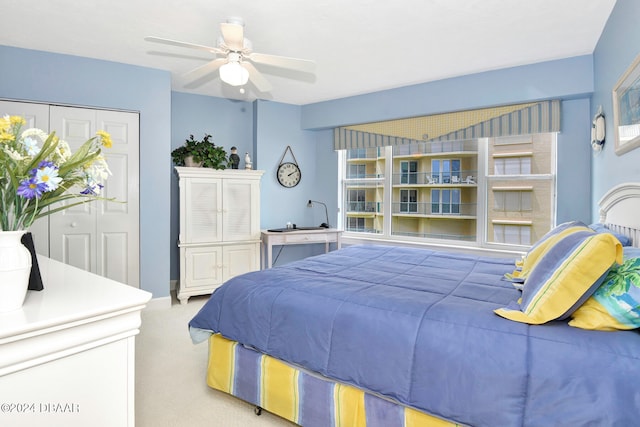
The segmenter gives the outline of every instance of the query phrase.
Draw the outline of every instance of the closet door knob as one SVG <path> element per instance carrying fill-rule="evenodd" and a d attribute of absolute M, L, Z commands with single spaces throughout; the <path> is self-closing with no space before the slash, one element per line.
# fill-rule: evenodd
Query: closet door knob
<path fill-rule="evenodd" d="M 75 222 L 73 222 L 69 225 L 73 228 L 77 227 L 78 223 L 77 225 L 77 222 L 73 221 Z"/>

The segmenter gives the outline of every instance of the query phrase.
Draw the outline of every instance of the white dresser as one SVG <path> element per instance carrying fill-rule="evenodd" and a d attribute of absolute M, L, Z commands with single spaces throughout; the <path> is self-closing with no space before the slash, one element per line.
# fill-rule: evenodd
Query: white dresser
<path fill-rule="evenodd" d="M 184 167 L 176 167 L 179 178 L 180 212 L 180 229 L 178 245 L 180 249 L 180 278 L 176 295 L 182 304 L 186 304 L 190 296 L 209 294 L 226 280 L 237 275 L 260 269 L 260 181 L 264 171 L 231 169 L 217 170 L 206 168 Z"/>
<path fill-rule="evenodd" d="M 151 293 L 137 289 L 42 256 L 37 256 L 44 286 L 43 292 L 29 291 L 22 309 L 0 314 L 0 425 L 5 426 L 133 426 L 135 421 L 134 400 L 135 335 L 139 332 L 142 310 L 151 297 Z"/>

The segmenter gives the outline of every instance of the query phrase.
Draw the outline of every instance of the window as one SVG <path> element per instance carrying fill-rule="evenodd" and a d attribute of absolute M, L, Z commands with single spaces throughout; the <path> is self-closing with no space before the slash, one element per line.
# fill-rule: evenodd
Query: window
<path fill-rule="evenodd" d="M 361 232 L 365 231 L 365 222 L 364 218 L 353 217 L 349 217 L 347 220 L 347 225 L 346 230 L 351 231 Z"/>
<path fill-rule="evenodd" d="M 514 245 L 531 245 L 531 227 L 528 225 L 518 225 L 498 224 L 494 224 L 494 241 L 498 243 L 502 243 Z"/>
<path fill-rule="evenodd" d="M 366 176 L 366 165 L 362 164 L 349 164 L 347 177 L 350 178 L 365 178 Z"/>
<path fill-rule="evenodd" d="M 369 157 L 367 150 L 368 149 L 362 148 L 357 148 L 359 149 L 348 150 L 349 152 L 349 156 L 347 156 L 351 159 L 364 159 L 368 157 Z"/>
<path fill-rule="evenodd" d="M 418 163 L 415 161 L 403 161 L 400 163 L 401 173 L 401 184 L 417 184 L 417 179 Z"/>
<path fill-rule="evenodd" d="M 460 167 L 461 163 L 460 159 L 436 159 L 431 162 L 432 171 L 431 175 L 435 183 L 445 183 L 458 182 L 460 181 L 461 173 Z"/>
<path fill-rule="evenodd" d="M 352 212 L 365 212 L 365 190 L 359 189 L 347 189 L 347 211 Z"/>
<path fill-rule="evenodd" d="M 418 212 L 417 195 L 417 190 L 400 190 L 400 213 L 414 213 Z"/>
<path fill-rule="evenodd" d="M 505 145 L 526 144 L 532 144 L 532 135 L 525 135 L 523 136 L 512 136 L 497 138 L 496 137 L 494 141 L 494 145 Z"/>
<path fill-rule="evenodd" d="M 514 212 L 531 211 L 532 209 L 531 195 L 532 191 L 528 190 L 521 191 L 517 190 L 512 190 L 502 191 L 493 187 L 494 195 L 494 209 L 497 211 L 505 211 Z"/>
<path fill-rule="evenodd" d="M 505 157 L 494 159 L 494 175 L 520 175 L 531 174 L 531 157 Z"/>
<path fill-rule="evenodd" d="M 435 189 L 431 191 L 431 214 L 460 214 L 460 190 L 454 189 L 443 189 L 441 190 Z"/>
<path fill-rule="evenodd" d="M 378 148 L 378 157 L 364 160 L 368 170 L 376 170 L 376 179 L 350 177 L 361 176 L 362 172 L 351 168 L 352 158 L 345 149 L 341 154 L 343 181 L 342 220 L 348 230 L 375 234 L 377 239 L 424 241 L 438 240 L 465 241 L 472 245 L 488 247 L 528 245 L 542 237 L 552 226 L 555 216 L 555 159 L 556 133 L 543 133 L 514 138 L 488 138 L 434 143 L 422 142 Z"/>

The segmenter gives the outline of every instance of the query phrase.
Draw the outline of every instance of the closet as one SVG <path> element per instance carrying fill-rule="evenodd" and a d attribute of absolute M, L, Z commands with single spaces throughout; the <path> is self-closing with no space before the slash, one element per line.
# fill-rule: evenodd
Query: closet
<path fill-rule="evenodd" d="M 102 149 L 111 173 L 101 194 L 106 198 L 115 198 L 117 202 L 95 201 L 70 208 L 36 221 L 30 229 L 38 253 L 91 272 L 136 287 L 140 287 L 139 270 L 139 113 L 11 101 L 0 101 L 0 115 L 20 115 L 28 121 L 25 128 L 36 127 L 48 132 L 55 131 L 57 136 L 67 142 L 74 153 L 86 140 L 94 137 L 97 130 L 104 130 L 112 136 L 113 147 Z"/>

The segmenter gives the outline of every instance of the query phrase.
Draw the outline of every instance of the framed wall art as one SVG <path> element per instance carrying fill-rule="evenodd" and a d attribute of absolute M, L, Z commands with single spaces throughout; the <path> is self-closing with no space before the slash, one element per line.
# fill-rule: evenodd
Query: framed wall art
<path fill-rule="evenodd" d="M 621 77 L 613 88 L 613 111 L 615 139 L 615 154 L 620 155 L 640 146 L 640 54 Z"/>

